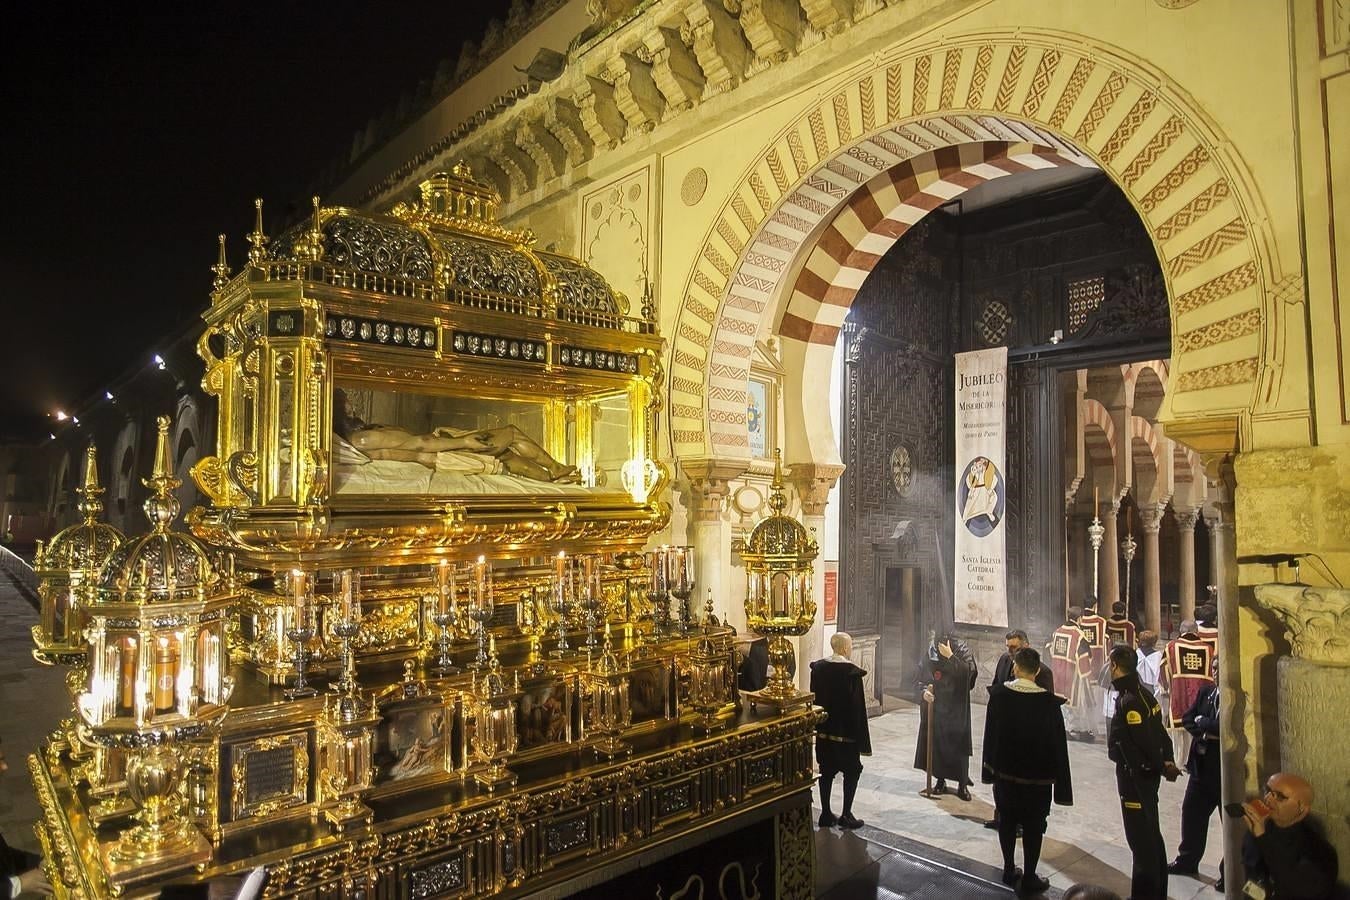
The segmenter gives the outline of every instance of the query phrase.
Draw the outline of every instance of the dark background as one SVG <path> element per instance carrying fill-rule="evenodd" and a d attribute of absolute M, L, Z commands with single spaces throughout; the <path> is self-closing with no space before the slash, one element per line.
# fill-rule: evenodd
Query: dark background
<path fill-rule="evenodd" d="M 505 16 L 508 0 L 402 0 L 396 3 L 336 1 L 315 3 L 89 5 L 56 3 L 16 4 L 7 14 L 3 56 L 5 173 L 0 308 L 0 439 L 45 436 L 54 409 L 74 410 L 102 395 L 103 386 L 154 353 L 154 345 L 206 307 L 219 233 L 227 233 L 234 270 L 244 258 L 256 195 L 265 198 L 266 231 L 275 236 L 281 222 L 306 205 L 322 169 L 351 148 L 354 133 L 432 76 L 442 58 L 456 58 L 465 38 L 478 39 L 490 18 Z"/>

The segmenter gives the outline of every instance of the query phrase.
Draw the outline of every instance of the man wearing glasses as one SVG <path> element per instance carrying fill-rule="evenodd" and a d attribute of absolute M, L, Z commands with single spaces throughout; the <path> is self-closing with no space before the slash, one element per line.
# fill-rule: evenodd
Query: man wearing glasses
<path fill-rule="evenodd" d="M 1312 787 L 1304 778 L 1288 773 L 1276 773 L 1267 780 L 1264 797 L 1241 804 L 1241 813 L 1249 832 L 1244 838 L 1242 857 L 1248 880 L 1245 895 L 1262 900 L 1317 900 L 1333 896 L 1338 864 L 1336 853 L 1309 815 L 1313 797 Z"/>

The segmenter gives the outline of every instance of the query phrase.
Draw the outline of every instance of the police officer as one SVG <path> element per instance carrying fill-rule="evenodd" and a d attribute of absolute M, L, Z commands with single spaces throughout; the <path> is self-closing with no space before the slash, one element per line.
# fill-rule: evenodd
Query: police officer
<path fill-rule="evenodd" d="M 1118 645 L 1109 653 L 1114 686 L 1118 694 L 1117 706 L 1110 724 L 1108 741 L 1110 758 L 1115 764 L 1125 835 L 1133 857 L 1131 897 L 1135 900 L 1160 900 L 1167 897 L 1167 852 L 1160 829 L 1158 795 L 1161 777 L 1173 782 L 1180 774 L 1174 762 L 1171 743 L 1164 730 L 1161 709 L 1153 694 L 1140 684 L 1136 668 L 1137 655 L 1133 649 Z"/>

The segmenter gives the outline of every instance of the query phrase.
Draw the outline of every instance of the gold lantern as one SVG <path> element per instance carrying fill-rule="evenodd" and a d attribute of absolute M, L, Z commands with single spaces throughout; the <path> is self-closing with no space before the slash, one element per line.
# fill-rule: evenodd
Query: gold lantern
<path fill-rule="evenodd" d="M 773 512 L 755 526 L 741 554 L 747 569 L 747 589 L 745 609 L 749 629 L 769 638 L 769 657 L 774 671 L 763 690 L 745 693 L 752 706 L 762 704 L 782 710 L 810 703 L 813 695 L 797 690 L 790 674 L 795 654 L 788 637 L 802 636 L 811 628 L 817 612 L 812 594 L 813 562 L 818 554 L 818 543 L 801 523 L 784 512 L 787 504 L 782 477 L 781 452 L 776 450 L 774 474 L 768 504 Z"/>
<path fill-rule="evenodd" d="M 318 731 L 320 761 L 319 798 L 323 816 L 340 831 L 352 825 L 370 823 L 373 811 L 361 801 L 361 794 L 370 788 L 374 774 L 373 762 L 375 731 L 381 720 L 377 709 L 354 692 L 329 695 Z"/>
<path fill-rule="evenodd" d="M 729 648 L 715 638 L 712 591 L 708 591 L 700 637 L 696 644 L 689 663 L 690 678 L 689 693 L 690 704 L 701 716 L 700 723 L 706 732 L 710 732 L 725 722 L 724 715 L 734 710 L 734 703 L 731 698 L 729 672 L 730 665 Z"/>
<path fill-rule="evenodd" d="M 111 881 L 120 891 L 133 881 L 207 863 L 211 856 L 210 844 L 181 814 L 180 779 L 192 742 L 208 739 L 225 715 L 234 680 L 227 674 L 226 619 L 233 597 L 224 590 L 205 548 L 190 536 L 169 530 L 179 511 L 169 454 L 169 418 L 160 417 L 153 475 L 143 482 L 153 493 L 143 506 L 152 526 L 150 533 L 121 545 L 106 562 L 90 613 L 86 689 L 76 697 L 76 707 L 92 743 L 126 755 L 126 787 L 138 809 L 139 822 L 103 848 Z"/>
<path fill-rule="evenodd" d="M 489 791 L 516 784 L 517 776 L 505 766 L 504 761 L 516 751 L 518 745 L 517 724 L 517 709 L 521 693 L 508 685 L 501 670 L 495 647 L 495 637 L 490 636 L 487 669 L 480 680 L 475 676 L 472 702 L 475 731 L 473 738 L 473 755 L 484 767 L 473 774 L 475 780 Z"/>
<path fill-rule="evenodd" d="M 598 754 L 610 758 L 631 753 L 631 748 L 619 737 L 631 722 L 629 683 L 630 672 L 628 666 L 620 663 L 613 649 L 610 624 L 606 622 L 600 656 L 584 676 L 588 702 L 586 713 L 586 731 L 599 739 L 592 745 Z"/>
<path fill-rule="evenodd" d="M 84 631 L 98 576 L 108 559 L 126 540 L 114 526 L 97 521 L 104 508 L 100 496 L 105 492 L 98 483 L 95 447 L 91 445 L 86 452 L 82 487 L 75 489 L 80 498 L 77 507 L 84 521 L 60 531 L 35 561 L 41 607 L 40 624 L 33 626 L 34 658 L 45 664 L 82 665 L 86 660 L 86 645 Z"/>

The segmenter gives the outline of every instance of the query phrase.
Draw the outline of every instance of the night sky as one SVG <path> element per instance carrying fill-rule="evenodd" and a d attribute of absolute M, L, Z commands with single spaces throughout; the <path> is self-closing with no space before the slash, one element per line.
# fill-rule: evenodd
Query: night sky
<path fill-rule="evenodd" d="M 350 147 L 354 132 L 434 73 L 441 58 L 456 58 L 464 38 L 478 39 L 489 18 L 504 16 L 507 0 L 329 2 L 321 3 L 61 4 L 17 4 L 7 15 L 3 69 L 6 112 L 3 265 L 0 336 L 0 436 L 47 431 L 43 419 L 55 409 L 76 407 L 152 352 L 154 344 L 207 306 L 218 232 L 227 234 L 234 271 L 243 262 L 255 195 L 266 199 L 267 231 L 275 236 L 284 211 L 304 204 L 322 168 Z"/>

